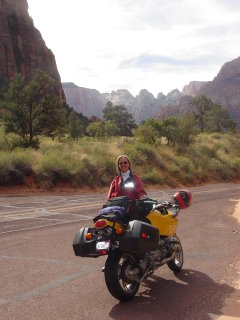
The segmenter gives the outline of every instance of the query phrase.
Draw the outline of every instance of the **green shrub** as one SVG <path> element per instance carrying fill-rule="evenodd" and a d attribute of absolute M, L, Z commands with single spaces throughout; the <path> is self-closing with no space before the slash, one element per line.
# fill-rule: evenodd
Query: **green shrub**
<path fill-rule="evenodd" d="M 33 172 L 32 171 L 32 166 L 33 160 L 29 152 L 19 150 L 18 151 L 12 152 L 11 153 L 7 152 L 3 152 L 1 153 L 0 162 L 0 185 L 13 185 L 24 184 L 27 175 L 28 175 Z"/>
<path fill-rule="evenodd" d="M 200 134 L 195 143 L 183 148 L 171 147 L 164 144 L 151 144 L 141 143 L 135 138 L 116 137 L 102 141 L 91 139 L 87 137 L 76 141 L 65 137 L 61 142 L 58 138 L 54 140 L 44 137 L 40 137 L 40 149 L 16 147 L 22 142 L 13 134 L 5 136 L 0 129 L 0 185 L 24 184 L 28 175 L 32 175 L 39 187 L 52 188 L 61 183 L 67 184 L 77 187 L 86 185 L 91 186 L 108 186 L 117 173 L 115 161 L 119 154 L 127 154 L 131 160 L 133 171 L 142 177 L 144 183 L 166 185 L 173 187 L 184 184 L 195 184 L 200 182 L 217 181 L 229 181 L 240 177 L 240 135 L 222 134 Z"/>
<path fill-rule="evenodd" d="M 5 151 L 9 150 L 9 144 L 6 136 L 3 131 L 4 130 L 0 130 L 0 151 Z"/>
<path fill-rule="evenodd" d="M 147 162 L 148 161 L 147 156 L 143 154 L 138 150 L 137 150 L 135 145 L 129 144 L 125 144 L 124 146 L 124 150 L 123 154 L 124 154 L 128 155 L 130 159 L 133 166 L 144 166 Z"/>
<path fill-rule="evenodd" d="M 154 146 L 152 146 L 145 144 L 137 144 L 136 147 L 137 153 L 138 151 L 141 156 L 142 154 L 144 158 L 146 158 L 149 163 L 153 164 L 157 164 L 158 162 L 157 152 L 156 151 Z"/>
<path fill-rule="evenodd" d="M 24 138 L 19 136 L 11 135 L 7 138 L 8 144 L 8 148 L 9 150 L 13 150 L 17 148 L 28 148 L 39 149 L 40 144 L 40 140 L 36 137 L 30 143 L 29 138 Z"/>
<path fill-rule="evenodd" d="M 145 183 L 153 184 L 157 184 L 162 185 L 166 183 L 163 176 L 161 172 L 157 171 L 154 167 L 152 170 L 147 170 L 147 171 L 142 177 L 142 181 Z"/>
<path fill-rule="evenodd" d="M 181 156 L 176 158 L 177 160 L 178 165 L 180 168 L 180 170 L 188 174 L 192 174 L 193 173 L 195 169 L 193 164 L 191 160 L 191 159 L 187 158 L 189 157 L 183 156 Z"/>

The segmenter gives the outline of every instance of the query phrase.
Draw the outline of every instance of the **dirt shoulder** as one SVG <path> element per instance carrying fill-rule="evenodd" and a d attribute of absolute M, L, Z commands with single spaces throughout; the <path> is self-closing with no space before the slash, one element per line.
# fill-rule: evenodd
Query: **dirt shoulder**
<path fill-rule="evenodd" d="M 78 195 L 79 194 L 100 193 L 107 194 L 109 188 L 107 187 L 94 188 L 88 187 L 87 186 L 79 188 L 65 187 L 59 187 L 51 189 L 46 189 L 34 187 L 22 186 L 9 186 L 7 187 L 0 187 L 0 196 L 15 196 L 13 195 L 20 196 L 41 195 L 69 195 L 74 194 Z"/>
<path fill-rule="evenodd" d="M 16 195 L 20 196 L 41 195 L 68 195 L 77 194 L 75 195 L 101 193 L 107 195 L 108 191 L 109 191 L 109 187 L 95 187 L 86 186 L 78 188 L 76 188 L 69 186 L 65 185 L 61 185 L 51 189 L 39 188 L 35 185 L 27 186 L 29 185 L 20 185 L 16 186 L 12 186 L 4 187 L 0 186 L 0 196 L 12 196 Z M 147 193 L 153 190 L 165 190 L 169 188 L 169 186 L 146 185 L 144 186 Z"/>
<path fill-rule="evenodd" d="M 237 220 L 239 225 L 240 223 L 240 200 L 239 200 L 235 208 L 233 215 Z M 239 276 L 238 280 L 237 280 L 235 288 L 239 290 L 240 290 L 240 263 L 239 261 L 237 268 L 237 269 Z"/>
<path fill-rule="evenodd" d="M 223 312 L 226 314 L 227 313 L 233 313 L 237 314 L 239 309 L 239 317 L 222 315 L 218 317 L 215 317 L 215 315 L 211 315 L 211 319 L 214 320 L 235 320 L 240 319 L 239 297 L 240 283 L 240 263 L 239 261 L 235 267 L 238 275 L 238 276 L 235 281 L 233 285 L 233 286 L 236 290 L 233 294 L 226 299 L 224 308 Z M 233 217 L 237 219 L 237 220 L 240 225 L 240 199 L 237 204 L 233 213 Z"/>

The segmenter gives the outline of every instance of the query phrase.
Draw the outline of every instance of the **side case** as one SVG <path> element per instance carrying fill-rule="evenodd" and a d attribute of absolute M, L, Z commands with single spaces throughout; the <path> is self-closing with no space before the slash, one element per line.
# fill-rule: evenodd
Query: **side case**
<path fill-rule="evenodd" d="M 100 254 L 96 253 L 96 239 L 92 239 L 88 240 L 86 239 L 86 235 L 89 231 L 89 228 L 82 228 L 76 232 L 74 236 L 73 245 L 73 249 L 76 256 L 87 257 L 98 257 L 99 255 Z"/>
<path fill-rule="evenodd" d="M 158 247 L 159 241 L 159 230 L 155 227 L 147 223 L 137 220 L 133 220 L 135 221 L 130 221 L 126 231 L 119 239 L 119 247 L 122 252 L 144 253 L 149 251 L 154 250 Z"/>

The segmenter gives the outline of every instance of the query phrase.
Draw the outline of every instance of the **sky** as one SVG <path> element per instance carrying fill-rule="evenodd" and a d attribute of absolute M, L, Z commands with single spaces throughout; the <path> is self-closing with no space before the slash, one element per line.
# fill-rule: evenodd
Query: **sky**
<path fill-rule="evenodd" d="M 40 31 L 47 46 L 54 54 L 62 82 L 73 82 L 80 87 L 95 89 L 102 93 L 120 89 L 126 89 L 134 96 L 138 95 L 141 89 L 146 89 L 156 97 L 159 92 L 166 94 L 176 88 L 180 90 L 191 81 L 211 81 L 216 76 L 223 64 L 240 56 L 240 0 L 85 0 L 28 0 L 29 14 L 33 19 L 35 27 Z"/>

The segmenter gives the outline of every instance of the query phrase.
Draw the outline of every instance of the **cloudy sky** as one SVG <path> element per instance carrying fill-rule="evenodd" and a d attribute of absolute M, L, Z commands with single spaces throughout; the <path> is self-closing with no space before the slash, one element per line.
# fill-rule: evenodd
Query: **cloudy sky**
<path fill-rule="evenodd" d="M 36 27 L 41 33 L 47 45 L 54 53 L 61 78 L 63 82 L 73 82 L 79 86 L 89 88 L 93 88 L 103 93 L 119 89 L 128 89 L 133 95 L 137 95 L 142 88 L 146 89 L 156 95 L 160 92 L 166 94 L 177 87 L 180 91 L 192 80 L 209 81 L 215 77 L 223 64 L 240 56 L 240 0 L 85 0 L 28 0 L 30 14 Z"/>

